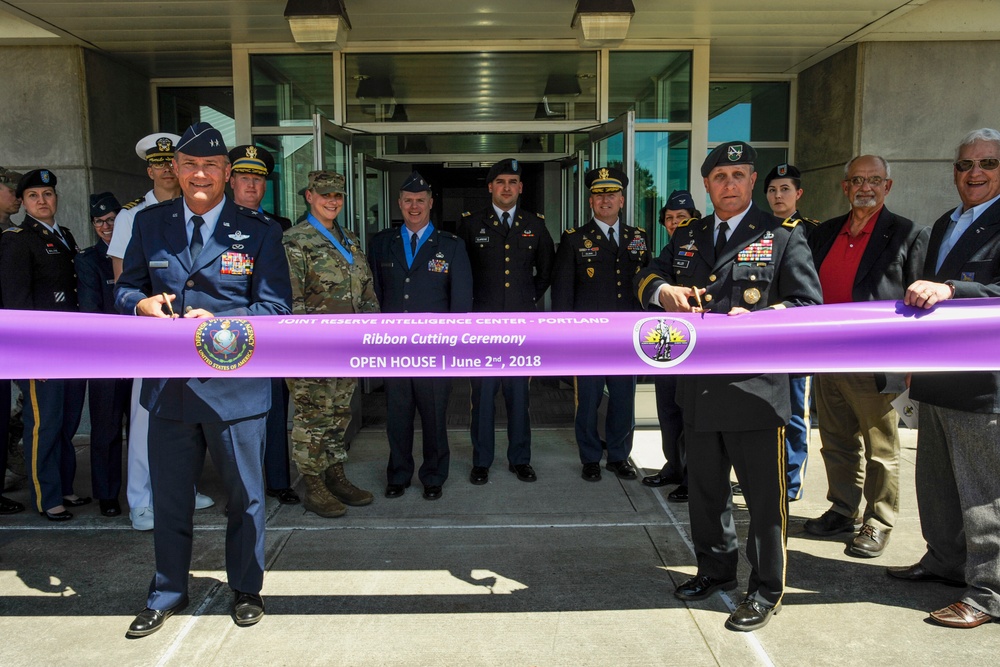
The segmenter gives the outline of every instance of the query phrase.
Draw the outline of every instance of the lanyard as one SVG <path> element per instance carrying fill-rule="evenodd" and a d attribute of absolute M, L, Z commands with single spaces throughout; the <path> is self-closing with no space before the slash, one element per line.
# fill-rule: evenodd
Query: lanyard
<path fill-rule="evenodd" d="M 416 255 L 424 243 L 429 237 L 434 228 L 432 223 L 428 221 L 424 231 L 418 238 L 416 252 L 411 252 L 408 235 L 403 244 L 408 268 L 411 268 Z M 401 235 L 404 233 L 401 229 Z"/>
<path fill-rule="evenodd" d="M 344 258 L 349 265 L 353 265 L 354 258 L 352 252 L 345 248 L 327 228 L 310 213 L 307 217 L 308 222 L 314 227 L 326 238 L 331 242 Z M 348 240 L 348 246 L 353 249 L 353 245 Z"/>

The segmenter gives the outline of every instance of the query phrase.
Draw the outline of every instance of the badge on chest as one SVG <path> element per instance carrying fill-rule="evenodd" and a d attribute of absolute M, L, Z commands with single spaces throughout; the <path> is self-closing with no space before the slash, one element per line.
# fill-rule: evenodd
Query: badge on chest
<path fill-rule="evenodd" d="M 434 258 L 429 261 L 427 267 L 429 272 L 447 274 L 449 271 L 449 264 L 446 260 L 443 254 L 439 252 L 435 256 Z"/>
<path fill-rule="evenodd" d="M 238 252 L 225 252 L 221 258 L 221 274 L 226 275 L 251 275 L 253 271 L 254 261 L 253 257 L 247 254 Z"/>

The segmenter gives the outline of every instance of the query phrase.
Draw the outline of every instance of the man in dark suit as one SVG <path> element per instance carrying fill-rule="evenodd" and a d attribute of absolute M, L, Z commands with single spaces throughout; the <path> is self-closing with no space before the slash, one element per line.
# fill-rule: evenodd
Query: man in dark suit
<path fill-rule="evenodd" d="M 436 229 L 430 219 L 433 200 L 430 185 L 415 170 L 401 186 L 399 205 L 404 221 L 404 226 L 384 230 L 372 238 L 369 259 L 375 292 L 383 313 L 441 313 L 470 311 L 473 303 L 472 274 L 464 243 L 455 235 Z M 442 496 L 442 487 L 448 475 L 450 456 L 447 436 L 446 411 L 453 379 L 444 377 L 398 377 L 384 379 L 389 419 L 387 431 L 390 449 L 385 497 L 395 498 L 403 495 L 414 473 L 413 444 L 415 412 L 419 412 L 422 426 L 423 461 L 418 473 L 425 499 L 436 500 Z"/>
<path fill-rule="evenodd" d="M 628 226 L 619 217 L 625 202 L 623 191 L 628 184 L 628 177 L 618 169 L 603 167 L 585 174 L 585 183 L 590 192 L 589 203 L 594 215 L 586 225 L 563 233 L 557 253 L 552 278 L 552 311 L 634 311 L 642 309 L 630 287 L 631 278 L 649 263 L 650 251 L 645 232 L 639 228 Z M 607 452 L 606 468 L 622 479 L 637 479 L 636 470 L 628 460 L 632 450 L 634 423 L 635 376 L 577 376 L 576 381 L 577 403 L 575 421 L 575 433 L 582 465 L 582 479 L 595 482 L 601 479 L 602 444 L 598 431 L 598 410 L 607 386 L 608 400 L 605 433 Z"/>
<path fill-rule="evenodd" d="M 789 418 L 788 374 L 682 376 L 678 381 L 677 402 L 682 407 L 687 445 L 691 527 L 698 567 L 696 575 L 679 585 L 674 594 L 683 601 L 702 600 L 718 590 L 735 589 L 739 553 L 732 513 L 731 471 L 734 467 L 752 519 L 746 550 L 751 569 L 745 598 L 725 623 L 731 630 L 750 631 L 763 627 L 780 606 L 785 583 L 787 504 L 783 429 Z M 716 147 L 703 162 L 701 173 L 715 210 L 714 215 L 679 225 L 665 252 L 635 278 L 635 286 L 643 305 L 658 305 L 668 312 L 699 312 L 705 309 L 738 317 L 753 311 L 817 304 L 821 302 L 819 282 L 805 237 L 795 221 L 783 222 L 752 203 L 755 150 L 745 142 L 729 142 Z"/>
<path fill-rule="evenodd" d="M 291 486 L 291 475 L 288 451 L 287 410 L 290 389 L 283 378 L 274 378 L 271 385 L 272 405 L 268 413 L 265 452 L 265 479 L 267 496 L 275 497 L 280 504 L 298 504 L 301 500 Z M 261 203 L 267 191 L 267 177 L 274 169 L 274 159 L 266 148 L 250 145 L 240 145 L 229 151 L 229 158 L 231 166 L 230 186 L 233 192 L 233 199 L 236 204 L 256 211 L 277 221 L 283 231 L 290 229 L 292 222 L 287 218 L 262 210 Z"/>
<path fill-rule="evenodd" d="M 1000 514 L 995 510 L 1000 499 L 1000 372 L 946 372 L 913 375 L 909 397 L 920 402 L 916 470 L 916 489 L 921 526 L 928 552 L 913 566 L 888 568 L 888 575 L 913 582 L 935 582 L 966 587 L 959 601 L 929 614 L 932 621 L 948 627 L 971 628 L 1000 619 Z M 941 216 L 933 225 L 922 278 L 906 288 L 905 304 L 927 309 L 950 298 L 1000 297 L 1000 131 L 986 128 L 968 133 L 959 147 L 952 175 L 962 204 Z"/>
<path fill-rule="evenodd" d="M 464 242 L 473 270 L 473 310 L 480 312 L 533 312 L 549 286 L 554 256 L 554 244 L 542 218 L 523 209 L 517 202 L 524 186 L 521 180 L 522 168 L 517 160 L 507 159 L 494 164 L 488 172 L 487 184 L 492 200 L 491 205 L 474 213 L 465 213 L 457 231 Z M 473 465 L 469 482 L 478 485 L 486 484 L 495 449 L 495 395 L 502 388 L 507 410 L 508 426 L 508 445 L 507 456 L 509 468 L 521 481 L 534 482 L 536 475 L 530 464 L 531 442 L 528 377 L 472 377 L 471 382 L 471 438 L 473 446 Z"/>
<path fill-rule="evenodd" d="M 855 557 L 880 557 L 887 545 L 898 508 L 900 440 L 897 427 L 899 418 L 891 403 L 905 388 L 903 376 L 867 373 L 821 374 L 815 379 L 823 457 L 828 479 L 831 508 L 818 518 L 807 520 L 803 528 L 812 535 L 826 536 L 855 530 L 862 498 L 866 501 L 861 527 L 847 550 Z M 850 213 L 824 222 L 809 239 L 823 292 L 823 300 L 826 304 L 901 299 L 907 286 L 919 277 L 926 253 L 928 230 L 888 210 L 883 203 L 892 186 L 888 163 L 880 156 L 867 155 L 855 157 L 847 163 L 842 187 L 851 207 Z"/>
<path fill-rule="evenodd" d="M 132 380 L 121 378 L 88 379 L 89 393 L 88 402 L 91 426 L 90 449 L 92 491 L 98 500 L 103 516 L 115 517 L 121 514 L 119 498 L 122 482 L 123 422 L 130 403 Z M 80 312 L 116 314 L 113 291 L 115 283 L 112 262 L 107 252 L 113 233 L 116 216 L 122 207 L 111 192 L 90 195 L 90 218 L 99 239 L 96 244 L 78 253 L 75 259 Z"/>
<path fill-rule="evenodd" d="M 0 290 L 6 309 L 78 312 L 77 285 L 73 260 L 79 248 L 70 231 L 56 221 L 58 202 L 56 174 L 46 169 L 36 169 L 23 175 L 16 189 L 15 196 L 23 201 L 26 215 L 20 226 L 7 229 L 0 240 Z M 89 497 L 81 498 L 74 493 L 73 485 L 76 469 L 76 456 L 72 441 L 81 419 L 86 385 L 86 380 L 18 380 L 17 383 L 25 397 L 25 456 L 30 480 L 31 500 L 36 510 L 51 521 L 66 521 L 74 516 L 65 508 L 81 506 L 92 501 Z"/>
<path fill-rule="evenodd" d="M 265 613 L 260 593 L 264 564 L 264 511 L 263 452 L 266 416 L 271 404 L 269 378 L 212 378 L 148 379 L 143 382 L 141 401 L 150 413 L 149 452 L 155 517 L 154 536 L 156 568 L 146 605 L 132 623 L 126 635 L 137 638 L 157 631 L 168 617 L 185 606 L 192 549 L 194 498 L 192 492 L 208 449 L 229 493 L 226 556 L 228 583 L 235 595 L 233 613 L 237 625 L 256 624 Z M 243 331 L 235 340 L 248 340 L 248 322 L 233 317 L 288 314 L 291 310 L 291 289 L 279 224 L 257 212 L 237 206 L 224 195 L 230 167 L 222 135 L 208 123 L 197 123 L 187 130 L 178 143 L 173 163 L 184 196 L 148 208 L 138 215 L 116 290 L 116 305 L 120 313 L 162 318 L 215 318 L 200 329 L 207 355 L 226 330 Z"/>

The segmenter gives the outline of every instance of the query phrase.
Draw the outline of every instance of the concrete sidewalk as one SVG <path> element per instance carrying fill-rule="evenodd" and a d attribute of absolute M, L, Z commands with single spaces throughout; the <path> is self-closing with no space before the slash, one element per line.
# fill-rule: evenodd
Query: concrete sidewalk
<path fill-rule="evenodd" d="M 686 505 L 666 502 L 668 487 L 656 490 L 606 474 L 600 483 L 583 482 L 571 428 L 535 431 L 533 462 L 540 481 L 522 484 L 497 461 L 486 486 L 468 484 L 471 454 L 467 433 L 452 432 L 452 471 L 441 501 L 424 501 L 418 484 L 394 501 L 382 497 L 387 447 L 383 430 L 364 430 L 353 443 L 348 470 L 352 480 L 376 493 L 376 502 L 338 519 L 324 519 L 268 498 L 267 570 L 264 587 L 266 617 L 255 627 L 238 629 L 229 617 L 231 594 L 223 579 L 224 499 L 211 469 L 200 486 L 218 505 L 197 515 L 190 607 L 149 638 L 126 640 L 123 633 L 142 606 L 152 571 L 152 534 L 132 531 L 127 518 L 101 518 L 95 504 L 79 509 L 69 525 L 50 524 L 31 512 L 0 518 L 0 665 L 501 665 L 714 665 L 995 664 L 999 625 L 965 631 L 937 627 L 926 622 L 927 613 L 957 600 L 961 590 L 935 584 L 913 585 L 887 578 L 884 566 L 914 563 L 923 552 L 913 488 L 915 432 L 904 430 L 901 516 L 885 556 L 870 561 L 844 554 L 849 535 L 817 540 L 803 534 L 802 522 L 827 510 L 825 476 L 816 432 L 803 500 L 790 505 L 788 586 L 782 611 L 766 628 L 751 634 L 729 632 L 723 625 L 739 590 L 687 606 L 672 597 L 674 586 L 695 571 Z M 632 460 L 651 471 L 661 464 L 658 431 L 639 431 Z M 82 449 L 78 479 L 88 480 L 87 449 Z M 746 512 L 738 512 L 741 541 L 746 531 Z M 744 559 L 739 579 L 744 587 L 748 570 Z M 24 489 L 8 494 L 26 503 Z"/>

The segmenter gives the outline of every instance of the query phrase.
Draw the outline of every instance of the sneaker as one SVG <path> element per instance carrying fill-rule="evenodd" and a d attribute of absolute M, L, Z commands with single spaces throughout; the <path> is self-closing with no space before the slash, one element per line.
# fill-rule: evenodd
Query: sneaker
<path fill-rule="evenodd" d="M 859 529 L 860 525 L 855 518 L 846 516 L 838 513 L 831 509 L 827 511 L 818 518 L 805 521 L 804 528 L 807 533 L 817 536 L 830 536 L 846 532 L 853 532 Z"/>

